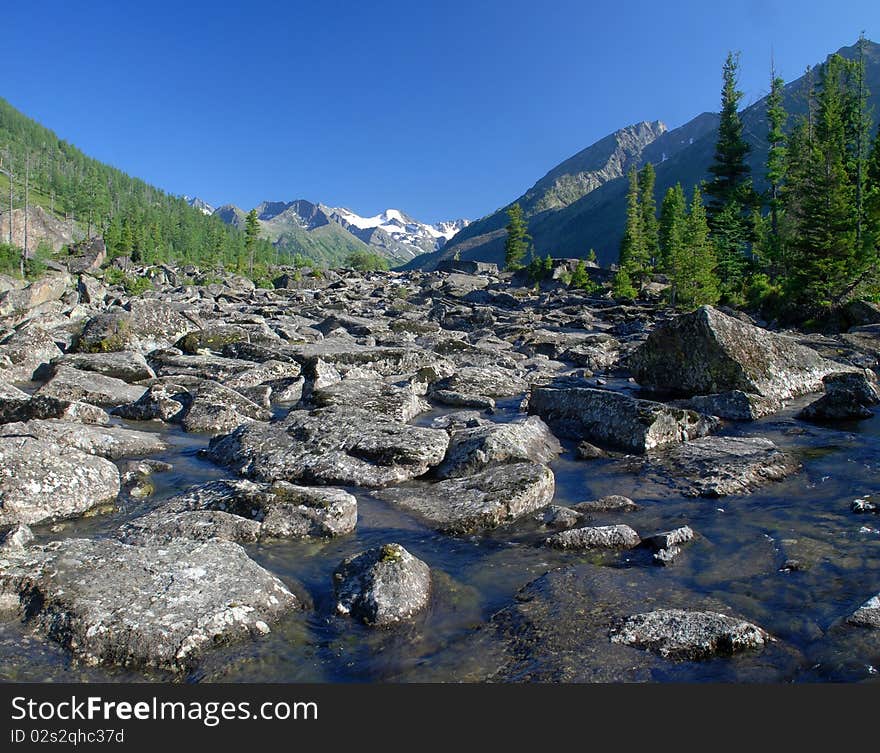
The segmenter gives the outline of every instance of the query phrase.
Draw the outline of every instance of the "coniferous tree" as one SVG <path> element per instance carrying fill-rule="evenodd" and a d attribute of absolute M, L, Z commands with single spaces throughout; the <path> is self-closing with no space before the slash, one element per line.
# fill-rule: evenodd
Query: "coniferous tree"
<path fill-rule="evenodd" d="M 251 209 L 246 217 L 245 226 L 246 249 L 248 256 L 248 263 L 249 273 L 253 275 L 254 263 L 254 253 L 259 233 L 259 224 L 258 215 L 256 209 Z"/>
<path fill-rule="evenodd" d="M 635 299 L 638 293 L 634 287 L 626 267 L 620 266 L 613 279 L 612 286 L 612 294 L 614 298 L 631 300 Z"/>
<path fill-rule="evenodd" d="M 743 136 L 743 125 L 737 109 L 744 93 L 737 89 L 738 81 L 739 55 L 730 52 L 723 66 L 722 106 L 713 164 L 709 168 L 712 178 L 704 190 L 709 197 L 707 210 L 709 223 L 718 257 L 718 269 L 723 295 L 736 300 L 742 288 L 745 263 L 744 256 L 748 251 L 751 238 L 751 214 L 757 203 L 750 177 L 750 169 L 745 160 L 751 149 Z"/>
<path fill-rule="evenodd" d="M 531 237 L 527 231 L 527 225 L 524 219 L 522 208 L 519 203 L 515 203 L 508 210 L 507 237 L 505 243 L 505 269 L 512 271 L 522 268 L 522 262 L 531 246 Z"/>
<path fill-rule="evenodd" d="M 878 273 L 877 266 L 880 253 L 880 126 L 879 124 L 870 150 L 866 167 L 865 218 L 866 248 L 873 259 L 875 278 Z"/>
<path fill-rule="evenodd" d="M 683 189 L 679 183 L 668 189 L 662 201 L 659 225 L 660 270 L 674 277 L 681 260 L 684 238 L 686 215 L 686 201 Z"/>
<path fill-rule="evenodd" d="M 761 250 L 769 265 L 771 276 L 775 278 L 785 274 L 785 262 L 780 230 L 780 216 L 783 206 L 782 192 L 786 174 L 787 160 L 787 152 L 785 128 L 788 116 L 783 104 L 783 96 L 784 80 L 775 75 L 775 69 L 771 74 L 771 86 L 767 101 L 768 137 L 769 146 L 766 167 L 766 175 L 769 186 L 767 192 L 767 203 L 769 210 L 769 228 L 763 228 Z"/>
<path fill-rule="evenodd" d="M 702 196 L 700 188 L 695 186 L 688 216 L 685 225 L 682 259 L 680 264 L 678 288 L 678 305 L 689 307 L 716 303 L 719 297 L 718 280 L 715 271 L 716 262 Z"/>
<path fill-rule="evenodd" d="M 619 256 L 619 268 L 626 271 L 629 284 L 640 283 L 647 273 L 648 267 L 648 259 L 644 233 L 644 220 L 641 206 L 638 173 L 634 167 L 629 172 L 629 187 L 627 195 L 626 224 L 621 244 Z"/>
<path fill-rule="evenodd" d="M 649 161 L 638 174 L 638 179 L 642 219 L 642 228 L 644 248 L 644 254 L 647 260 L 647 267 L 653 269 L 659 262 L 659 225 L 657 217 L 657 208 L 655 194 L 656 173 L 653 166 Z"/>

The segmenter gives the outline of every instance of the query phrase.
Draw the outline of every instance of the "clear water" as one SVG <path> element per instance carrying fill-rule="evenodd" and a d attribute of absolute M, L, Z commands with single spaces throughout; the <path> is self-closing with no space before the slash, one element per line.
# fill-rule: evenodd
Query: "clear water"
<path fill-rule="evenodd" d="M 713 500 L 688 498 L 621 470 L 613 459 L 577 461 L 571 444 L 554 464 L 557 504 L 567 505 L 609 494 L 629 495 L 641 505 L 636 513 L 596 515 L 591 524 L 626 522 L 644 535 L 688 523 L 699 535 L 665 576 L 696 592 L 711 595 L 758 623 L 801 654 L 803 659 L 786 681 L 856 681 L 873 678 L 880 665 L 880 638 L 868 631 L 837 631 L 834 625 L 880 589 L 880 516 L 852 514 L 849 507 L 854 498 L 880 490 L 880 417 L 827 427 L 795 421 L 796 404 L 785 412 L 756 423 L 727 427 L 726 432 L 767 436 L 802 459 L 803 471 L 786 481 L 769 485 L 753 494 Z M 247 547 L 250 555 L 310 602 L 312 608 L 287 618 L 262 639 L 219 648 L 208 654 L 187 681 L 456 681 L 456 653 L 467 650 L 463 638 L 510 601 L 519 588 L 552 568 L 587 560 L 614 567 L 651 567 L 647 551 L 589 556 L 553 551 L 535 545 L 546 535 L 530 520 L 484 537 L 453 538 L 433 532 L 414 517 L 353 488 L 359 500 L 359 523 L 355 534 L 330 541 L 278 541 Z M 331 573 L 343 558 L 371 546 L 393 541 L 401 544 L 434 568 L 434 592 L 430 608 L 412 625 L 394 630 L 371 630 L 333 613 Z M 63 649 L 32 634 L 27 624 L 0 621 L 0 680 L 39 681 L 103 681 L 172 679 L 164 674 L 79 666 Z M 39 538 L 110 535 L 123 522 L 191 484 L 225 476 L 223 471 L 197 455 L 209 439 L 163 429 L 173 449 L 157 458 L 174 464 L 172 470 L 153 476 L 156 493 L 152 498 L 125 506 L 115 513 L 38 530 Z M 494 419 L 504 421 L 516 417 L 519 400 L 504 401 Z M 787 558 L 800 560 L 807 568 L 789 573 L 780 569 Z M 437 410 L 416 420 L 423 425 L 448 410 Z M 158 430 L 155 425 L 130 424 L 133 428 Z"/>

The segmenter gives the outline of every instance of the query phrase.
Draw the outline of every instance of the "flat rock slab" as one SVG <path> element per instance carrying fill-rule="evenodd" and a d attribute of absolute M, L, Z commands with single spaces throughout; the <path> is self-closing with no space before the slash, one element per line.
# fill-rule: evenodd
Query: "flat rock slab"
<path fill-rule="evenodd" d="M 709 395 L 703 395 L 695 396 L 685 402 L 683 406 L 707 415 L 717 416 L 722 419 L 733 421 L 753 421 L 777 412 L 782 408 L 782 403 L 778 400 L 744 392 L 740 390 L 733 390 L 728 392 Z"/>
<path fill-rule="evenodd" d="M 35 394 L 71 401 L 82 401 L 103 407 L 113 407 L 137 401 L 146 391 L 146 387 L 130 385 L 119 379 L 64 366 L 57 369 L 54 376 L 39 389 Z"/>
<path fill-rule="evenodd" d="M 714 429 L 717 421 L 691 410 L 672 408 L 661 403 L 637 399 L 615 392 L 585 387 L 538 387 L 533 390 L 529 402 L 529 413 L 539 415 L 552 426 L 582 439 L 640 454 L 656 448 L 679 443 L 704 436 Z"/>
<path fill-rule="evenodd" d="M 704 437 L 642 458 L 622 461 L 634 471 L 645 474 L 690 496 L 699 496 L 712 498 L 737 494 L 747 494 L 772 481 L 779 481 L 798 472 L 800 463 L 789 454 L 778 449 L 770 439 L 757 437 Z"/>
<path fill-rule="evenodd" d="M 874 596 L 862 605 L 851 615 L 847 619 L 847 623 L 858 626 L 875 629 L 880 629 L 880 594 Z"/>
<path fill-rule="evenodd" d="M 390 543 L 368 550 L 343 561 L 334 573 L 334 585 L 337 602 L 336 607 L 337 613 L 354 617 L 370 627 L 386 627 L 410 620 L 428 605 L 431 591 L 431 572 L 429 566 L 398 544 Z"/>
<path fill-rule="evenodd" d="M 630 358 L 629 365 L 637 381 L 648 389 L 686 396 L 719 393 L 736 390 L 781 400 L 820 390 L 824 375 L 842 370 L 840 364 L 824 359 L 814 350 L 798 343 L 794 339 L 765 330 L 725 314 L 710 306 L 704 306 L 691 313 L 684 314 L 656 328 Z"/>
<path fill-rule="evenodd" d="M 109 415 L 104 409 L 86 402 L 65 400 L 44 395 L 30 396 L 22 392 L 20 396 L 0 397 L 0 424 L 22 422 L 43 419 L 60 419 L 87 424 L 109 424 Z"/>
<path fill-rule="evenodd" d="M 491 468 L 470 476 L 450 479 L 431 484 L 423 483 L 386 489 L 375 493 L 377 497 L 397 505 L 424 518 L 430 525 L 443 532 L 454 534 L 463 534 L 491 529 L 514 521 L 547 505 L 552 501 L 555 489 L 554 475 L 548 467 L 537 463 L 515 463 Z"/>
<path fill-rule="evenodd" d="M 83 662 L 141 668 L 150 667 L 178 671 L 190 669 L 200 653 L 218 644 L 269 633 L 271 623 L 300 605 L 295 597 L 280 581 L 249 558 L 240 546 L 222 540 L 199 543 L 188 541 L 173 542 L 161 548 L 130 546 L 111 540 L 66 539 L 43 546 L 33 546 L 0 559 L 0 591 L 6 602 L 18 598 L 22 616 L 47 636 L 64 646 Z"/>
<path fill-rule="evenodd" d="M 480 396 L 484 398 L 513 397 L 524 394 L 528 389 L 530 384 L 512 370 L 500 368 L 463 367 L 454 374 L 433 384 L 432 389 L 442 391 Z"/>
<path fill-rule="evenodd" d="M 0 374 L 5 381 L 28 381 L 32 379 L 35 371 L 40 367 L 62 354 L 51 333 L 39 327 L 30 326 L 14 332 L 0 342 L 0 362 L 6 359 L 6 365 Z"/>
<path fill-rule="evenodd" d="M 659 568 L 614 568 L 583 564 L 551 571 L 521 589 L 509 605 L 498 612 L 472 636 L 464 639 L 450 653 L 457 658 L 456 676 L 466 681 L 485 680 L 508 682 L 599 682 L 700 681 L 779 682 L 789 680 L 801 669 L 804 660 L 796 651 L 777 640 L 730 655 L 721 640 L 711 646 L 715 653 L 691 659 L 667 657 L 639 646 L 611 640 L 630 617 L 660 610 L 682 610 L 688 612 L 715 612 L 748 624 L 748 619 L 739 616 L 720 600 L 686 588 L 670 579 L 667 571 Z"/>
<path fill-rule="evenodd" d="M 583 527 L 560 532 L 546 539 L 545 544 L 553 548 L 568 550 L 618 549 L 631 549 L 640 545 L 641 539 L 638 533 L 628 525 L 622 524 L 615 525 Z"/>
<path fill-rule="evenodd" d="M 213 439 L 207 452 L 211 459 L 243 476 L 262 481 L 286 480 L 295 483 L 380 487 L 420 476 L 443 460 L 450 438 L 445 431 L 410 426 L 361 409 L 333 407 L 310 411 L 293 411 L 281 422 L 270 424 L 253 424 L 241 426 L 228 435 Z"/>
<path fill-rule="evenodd" d="M 106 459 L 89 455 L 77 449 L 26 435 L 0 437 L 0 524 L 31 524 L 79 516 L 98 506 L 115 500 L 120 490 L 119 472 L 115 465 Z"/>
<path fill-rule="evenodd" d="M 209 539 L 216 538 L 245 543 L 278 537 L 293 538 L 327 538 L 348 534 L 355 529 L 357 521 L 357 499 L 342 489 L 295 486 L 284 481 L 268 484 L 239 479 L 225 479 L 199 485 L 165 501 L 149 513 L 126 523 L 120 530 L 120 537 L 127 543 L 164 543 L 179 538 Z"/>
<path fill-rule="evenodd" d="M 130 351 L 120 351 L 104 353 L 70 353 L 55 359 L 50 363 L 53 368 L 67 367 L 96 373 L 131 383 L 156 377 L 155 373 L 142 354 Z"/>
<path fill-rule="evenodd" d="M 159 434 L 128 429 L 116 426 L 98 426 L 63 420 L 33 420 L 26 423 L 9 424 L 0 428 L 0 436 L 29 435 L 41 440 L 54 442 L 59 445 L 76 448 L 90 455 L 96 455 L 113 460 L 128 456 L 142 456 L 166 451 L 169 447 Z"/>
<path fill-rule="evenodd" d="M 419 395 L 410 384 L 400 385 L 390 384 L 377 379 L 346 379 L 312 391 L 309 401 L 317 407 L 345 406 L 364 409 L 398 421 L 406 422 L 418 415 L 431 409 L 430 404 Z"/>
<path fill-rule="evenodd" d="M 611 634 L 612 641 L 653 651 L 663 657 L 680 660 L 700 661 L 718 655 L 727 655 L 749 649 L 760 649 L 771 639 L 767 632 L 750 622 L 714 612 L 662 609 L 628 617 Z"/>
<path fill-rule="evenodd" d="M 563 451 L 560 443 L 541 419 L 535 415 L 523 420 L 497 424 L 489 423 L 452 431 L 450 445 L 444 460 L 437 470 L 438 477 L 445 478 L 467 476 L 491 466 L 510 462 L 527 461 L 548 464 Z"/>

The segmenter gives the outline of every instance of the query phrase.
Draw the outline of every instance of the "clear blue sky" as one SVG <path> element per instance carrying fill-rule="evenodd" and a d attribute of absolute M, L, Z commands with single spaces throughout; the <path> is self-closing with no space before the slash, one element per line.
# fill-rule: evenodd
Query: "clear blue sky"
<path fill-rule="evenodd" d="M 746 105 L 766 92 L 771 49 L 780 73 L 789 81 L 839 47 L 854 43 L 860 31 L 880 41 L 880 3 L 876 0 L 756 0 L 715 2 L 606 2 L 602 0 L 395 2 L 315 2 L 166 1 L 10 2 L 0 14 L 0 96 L 93 156 L 174 193 L 196 194 L 215 204 L 232 202 L 246 209 L 263 200 L 306 198 L 371 214 L 396 206 L 425 221 L 481 216 L 514 199 L 555 164 L 617 128 L 641 120 L 661 119 L 674 128 L 701 111 L 718 108 L 721 63 L 728 49 L 742 50 L 742 82 Z"/>

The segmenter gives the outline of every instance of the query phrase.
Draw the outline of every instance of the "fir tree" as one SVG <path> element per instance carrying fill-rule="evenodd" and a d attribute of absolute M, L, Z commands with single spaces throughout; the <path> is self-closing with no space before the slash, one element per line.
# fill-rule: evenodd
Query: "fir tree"
<path fill-rule="evenodd" d="M 632 283 L 630 276 L 625 267 L 621 266 L 615 274 L 612 285 L 612 294 L 614 298 L 632 300 L 636 298 L 637 292 Z"/>
<path fill-rule="evenodd" d="M 784 82 L 782 78 L 775 76 L 775 69 L 771 74 L 771 88 L 767 100 L 768 138 L 769 149 L 766 165 L 766 175 L 768 183 L 767 202 L 769 209 L 769 229 L 762 229 L 762 252 L 769 262 L 771 274 L 774 278 L 785 274 L 785 262 L 780 230 L 780 215 L 783 205 L 782 193 L 787 164 L 787 153 L 785 129 L 788 116 L 783 105 L 783 94 Z"/>
<path fill-rule="evenodd" d="M 259 234 L 259 224 L 258 215 L 256 209 L 251 209 L 246 217 L 245 226 L 246 249 L 248 256 L 248 268 L 251 275 L 253 275 L 255 250 L 257 241 Z"/>
<path fill-rule="evenodd" d="M 743 136 L 743 125 L 737 109 L 744 93 L 737 89 L 738 82 L 739 54 L 729 53 L 723 67 L 722 106 L 713 164 L 709 168 L 712 178 L 705 190 L 709 197 L 708 218 L 718 256 L 718 269 L 723 294 L 729 299 L 736 300 L 741 293 L 745 264 L 744 255 L 748 252 L 751 235 L 750 216 L 757 203 L 749 175 L 750 169 L 745 160 L 751 149 Z"/>
<path fill-rule="evenodd" d="M 640 282 L 647 273 L 648 265 L 648 259 L 644 236 L 644 225 L 640 199 L 639 181 L 636 169 L 632 168 L 629 172 L 629 187 L 627 196 L 626 224 L 621 244 L 619 258 L 619 267 L 627 273 L 628 283 Z"/>
<path fill-rule="evenodd" d="M 659 225 L 657 217 L 657 209 L 655 195 L 655 187 L 656 175 L 653 165 L 649 162 L 642 169 L 638 175 L 642 221 L 642 229 L 644 241 L 644 254 L 647 260 L 647 265 L 651 268 L 655 268 L 659 260 Z"/>
<path fill-rule="evenodd" d="M 705 208 L 699 187 L 695 187 L 685 227 L 682 258 L 678 275 L 678 305 L 690 307 L 716 303 L 719 297 L 718 280 L 715 273 L 716 264 L 714 251 L 712 246 Z"/>
<path fill-rule="evenodd" d="M 530 248 L 531 238 L 527 231 L 527 225 L 524 219 L 523 212 L 519 203 L 515 203 L 508 210 L 509 221 L 506 227 L 507 233 L 505 244 L 505 269 L 512 271 L 522 268 L 522 262 Z"/>
<path fill-rule="evenodd" d="M 686 215 L 686 201 L 683 189 L 679 183 L 668 189 L 664 197 L 661 207 L 659 227 L 660 265 L 660 270 L 674 277 L 681 260 L 684 238 Z"/>

